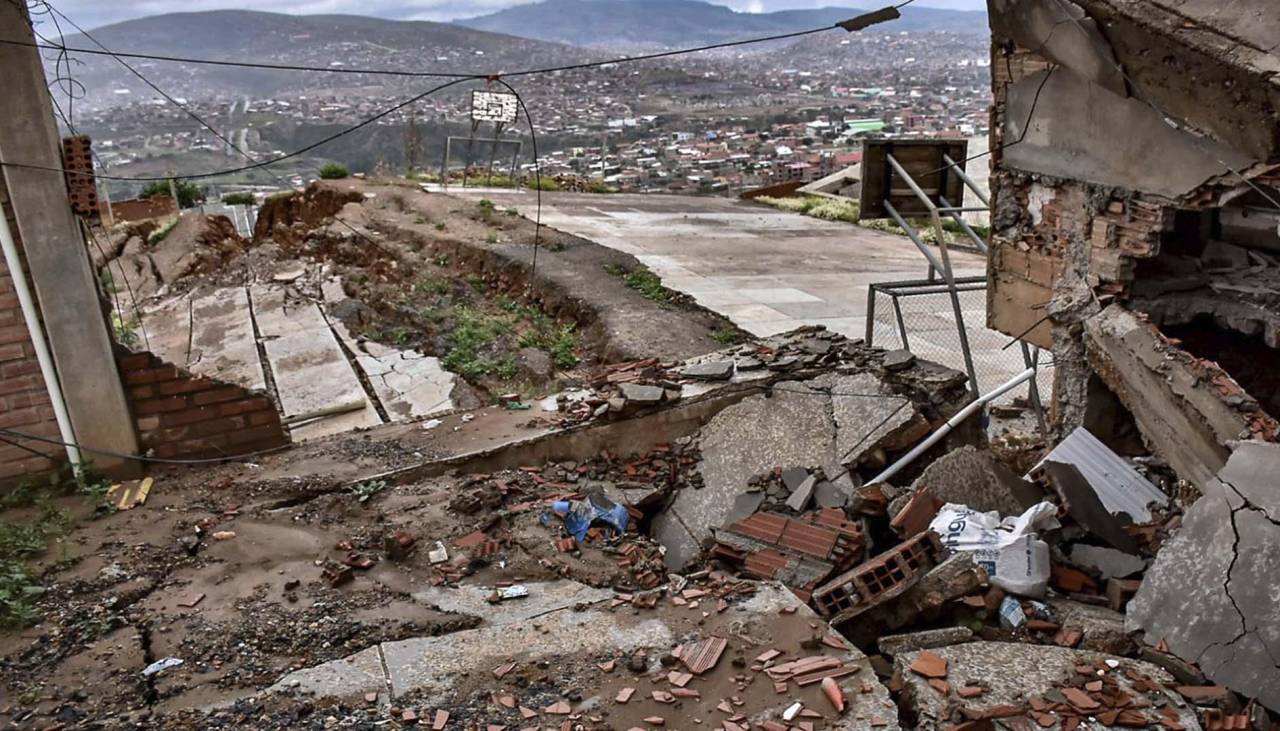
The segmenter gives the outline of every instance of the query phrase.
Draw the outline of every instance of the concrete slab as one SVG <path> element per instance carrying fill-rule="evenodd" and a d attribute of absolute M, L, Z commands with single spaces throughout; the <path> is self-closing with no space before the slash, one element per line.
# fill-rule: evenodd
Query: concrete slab
<path fill-rule="evenodd" d="M 832 410 L 837 429 L 835 446 L 837 458 L 844 464 L 858 464 L 868 455 L 883 446 L 898 450 L 904 437 L 914 436 L 913 442 L 928 432 L 928 424 L 910 400 L 896 396 L 875 374 L 865 372 L 851 375 L 828 374 L 814 380 L 814 386 L 830 389 Z"/>
<path fill-rule="evenodd" d="M 1180 531 L 1164 545 L 1127 610 L 1126 628 L 1145 630 L 1148 644 L 1164 639 L 1172 653 L 1189 662 L 1195 662 L 1212 681 L 1254 698 L 1275 712 L 1280 710 L 1280 611 L 1275 578 L 1280 571 L 1280 515 L 1267 514 L 1275 499 L 1275 475 L 1280 473 L 1280 445 L 1256 444 L 1235 451 L 1220 474 L 1223 478 L 1210 483 L 1202 497 L 1186 512 Z"/>
<path fill-rule="evenodd" d="M 609 600 L 615 595 L 612 590 L 595 588 L 573 581 L 562 581 L 525 583 L 530 592 L 528 597 L 492 604 L 487 601 L 494 587 L 468 585 L 454 588 L 444 587 L 431 587 L 412 594 L 414 600 L 445 611 L 481 617 L 486 625 L 500 625 L 524 621 L 554 612 Z"/>
<path fill-rule="evenodd" d="M 196 296 L 187 295 L 167 300 L 148 310 L 143 316 L 151 351 L 168 361 L 194 373 L 255 390 L 265 390 L 266 384 L 255 337 L 248 293 L 243 287 L 227 287 Z"/>
<path fill-rule="evenodd" d="M 287 421 L 296 421 L 317 416 L 366 410 L 364 421 L 370 426 L 381 423 L 375 411 L 370 419 L 366 409 L 368 403 L 363 389 L 318 306 L 313 303 L 286 305 L 282 290 L 258 286 L 251 289 L 252 304 L 276 387 L 281 408 Z"/>
<path fill-rule="evenodd" d="M 745 201 L 719 197 L 639 194 L 599 195 L 557 192 L 544 194 L 543 224 L 637 256 L 663 278 L 665 285 L 685 293 L 757 336 L 773 335 L 806 324 L 822 324 L 850 337 L 864 338 L 869 283 L 924 279 L 928 264 L 907 238 L 839 222 L 823 221 Z M 962 294 L 962 304 L 983 389 L 993 388 L 1023 370 L 1022 355 L 1016 348 L 1002 349 L 1009 339 L 987 331 L 984 292 Z M 944 314 L 927 325 L 908 321 L 909 334 L 922 333 L 910 343 L 916 354 L 963 371 L 964 363 L 945 294 L 903 301 L 906 308 L 928 301 Z M 893 332 L 894 320 L 888 297 L 879 298 L 875 344 L 902 348 Z M 985 275 L 985 257 L 957 251 L 951 255 L 957 276 Z M 524 210 L 527 195 L 466 193 L 474 197 L 488 197 L 500 206 L 514 205 Z M 973 174 L 982 175 L 986 165 L 970 166 Z M 936 333 L 932 343 L 923 332 L 930 329 Z M 1018 389 L 1005 400 L 1027 393 Z M 917 346 L 931 348 L 928 353 L 916 351 Z M 1047 393 L 1049 378 L 1041 382 Z"/>
<path fill-rule="evenodd" d="M 1118 663 L 1108 676 L 1134 696 L 1147 696 L 1173 708 L 1178 714 L 1180 723 L 1189 731 L 1200 729 L 1195 710 L 1164 688 L 1146 693 L 1134 689 L 1134 682 L 1125 674 L 1132 670 L 1159 683 L 1172 682 L 1173 678 L 1161 668 L 1141 661 L 1060 647 L 996 642 L 972 642 L 927 650 L 947 661 L 946 682 L 951 688 L 945 695 L 928 685 L 928 679 L 908 670 L 921 652 L 909 652 L 895 657 L 895 666 L 902 674 L 905 685 L 903 692 L 906 701 L 918 715 L 916 728 L 926 730 L 946 728 L 951 724 L 951 710 L 957 706 L 980 712 L 1002 705 L 1025 707 L 1030 696 L 1052 692 L 1074 677 L 1076 664 L 1103 664 L 1108 660 Z M 959 699 L 956 689 L 970 683 L 985 685 L 988 690 L 974 699 Z M 1048 728 L 1062 728 L 1060 717 Z M 1098 721 L 1097 728 L 1110 728 Z"/>
<path fill-rule="evenodd" d="M 621 657 L 643 648 L 653 662 L 679 643 L 712 636 L 727 638 L 728 644 L 721 662 L 692 682 L 704 695 L 676 707 L 683 716 L 710 717 L 723 696 L 709 690 L 734 687 L 729 677 L 743 672 L 728 660 L 741 655 L 751 657 L 775 646 L 788 659 L 817 654 L 832 656 L 856 671 L 837 680 L 848 701 L 845 712 L 830 719 L 830 707 L 817 684 L 800 687 L 792 685 L 788 694 L 745 693 L 738 711 L 753 719 L 775 718 L 795 700 L 823 713 L 825 728 L 843 730 L 899 729 L 897 711 L 886 687 L 878 681 L 866 656 L 855 648 L 802 649 L 802 644 L 822 625 L 815 613 L 780 584 L 760 584 L 753 595 L 724 612 L 702 619 L 697 611 L 662 603 L 657 610 L 643 612 L 567 611 L 434 637 L 383 643 L 342 660 L 287 674 L 267 691 L 273 693 L 309 693 L 321 696 L 348 697 L 389 688 L 394 699 L 410 693 L 435 700 L 437 707 L 448 709 L 458 687 L 477 677 L 488 677 L 493 668 L 512 661 L 522 668 L 542 661 L 567 668 L 577 663 L 589 667 L 586 683 L 576 688 L 584 707 L 606 708 L 615 719 L 625 711 L 613 699 L 620 688 L 639 686 L 640 692 L 631 705 L 652 704 L 652 712 L 664 708 L 647 698 L 648 688 L 664 688 L 666 683 L 635 673 L 602 674 L 591 664 L 602 657 Z M 493 689 L 507 689 L 519 698 L 530 692 L 521 678 L 511 685 L 511 679 L 490 681 Z M 627 706 L 626 712 L 650 713 L 648 706 L 637 709 Z"/>
<path fill-rule="evenodd" d="M 667 548 L 668 565 L 677 568 L 698 554 L 700 542 L 728 519 L 738 495 L 743 492 L 750 478 L 778 467 L 819 467 L 835 462 L 835 424 L 831 416 L 830 397 L 801 383 L 779 383 L 772 397 L 753 396 L 723 410 L 713 418 L 701 432 L 702 461 L 698 467 L 704 482 L 702 490 L 680 490 L 669 509 L 655 519 L 655 535 Z"/>
<path fill-rule="evenodd" d="M 405 422 L 436 415 L 452 410 L 454 406 L 451 396 L 455 383 L 455 376 L 444 369 L 439 359 L 410 350 L 403 351 L 387 347 L 371 341 L 360 342 L 350 334 L 342 323 L 333 321 L 334 328 L 348 350 L 355 356 L 356 362 L 392 422 Z"/>

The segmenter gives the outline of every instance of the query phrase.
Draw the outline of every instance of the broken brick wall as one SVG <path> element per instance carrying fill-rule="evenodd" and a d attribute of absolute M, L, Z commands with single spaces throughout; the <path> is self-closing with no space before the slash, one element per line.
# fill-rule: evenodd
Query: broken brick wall
<path fill-rule="evenodd" d="M 1218 207 L 1248 188 L 1231 170 L 1248 170 L 1255 184 L 1269 185 L 1277 155 L 1277 103 L 1256 91 L 1269 82 L 1255 51 L 1242 41 L 1223 45 L 1228 35 L 1213 27 L 1188 35 L 1185 17 L 1175 24 L 1159 0 L 1120 5 L 1110 0 L 991 0 L 993 96 L 991 139 L 992 236 L 989 262 L 988 325 L 1055 351 L 1053 423 L 1062 434 L 1086 423 L 1097 394 L 1096 364 L 1103 350 L 1095 344 L 1093 364 L 1087 358 L 1085 324 L 1113 303 L 1127 303 L 1143 262 L 1158 256 L 1179 234 L 1174 225 L 1181 211 Z M 1201 90 L 1203 77 L 1224 80 L 1189 104 L 1192 94 L 1170 96 L 1161 85 L 1194 83 Z M 1149 96 L 1179 115 L 1173 125 L 1139 92 Z M 1165 79 L 1175 67 L 1189 70 L 1182 79 Z M 1231 108 L 1231 98 L 1250 109 L 1250 115 Z M 1228 31 L 1247 35 L 1247 22 Z M 1229 21 L 1229 14 L 1201 22 Z"/>
<path fill-rule="evenodd" d="M 217 380 L 196 376 L 148 352 L 138 353 L 120 353 L 117 360 L 136 422 L 140 445 L 144 453 L 161 458 L 209 458 L 250 453 L 282 446 L 290 442 L 275 405 L 267 395 Z"/>
<path fill-rule="evenodd" d="M 59 438 L 59 430 L 54 416 L 50 397 L 41 374 L 35 351 L 14 289 L 13 278 L 4 260 L 0 258 L 0 427 L 12 429 L 54 439 Z M 19 482 L 26 477 L 49 471 L 55 465 L 51 459 L 38 456 L 18 446 L 0 443 L 0 484 Z M 0 204 L 18 248 L 22 252 L 22 244 L 4 181 L 0 175 Z M 62 450 L 39 444 L 30 444 L 37 451 L 61 456 Z"/>

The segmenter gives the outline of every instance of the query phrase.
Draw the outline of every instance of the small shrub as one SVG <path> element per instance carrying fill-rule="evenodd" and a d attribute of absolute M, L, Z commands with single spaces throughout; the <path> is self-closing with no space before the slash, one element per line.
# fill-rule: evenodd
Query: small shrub
<path fill-rule="evenodd" d="M 730 345 L 737 344 L 741 339 L 741 335 L 737 328 L 729 325 L 725 325 L 712 332 L 712 338 L 717 342 L 724 345 Z"/>
<path fill-rule="evenodd" d="M 111 312 L 111 322 L 115 341 L 119 344 L 129 348 L 135 348 L 139 343 L 137 332 L 138 321 L 127 321 L 121 317 L 118 312 Z"/>
<path fill-rule="evenodd" d="M 347 167 L 339 163 L 329 163 L 322 166 L 319 171 L 320 178 L 328 180 L 337 179 L 342 179 L 348 177 L 350 173 Z"/>
<path fill-rule="evenodd" d="M 148 238 L 148 244 L 153 245 L 159 244 L 166 238 L 178 224 L 179 220 L 176 218 L 169 222 L 162 227 L 152 232 Z"/>
<path fill-rule="evenodd" d="M 587 192 L 598 194 L 609 194 L 618 192 L 617 190 L 601 180 L 592 179 L 587 186 Z"/>
<path fill-rule="evenodd" d="M 562 370 L 566 370 L 578 364 L 576 353 L 578 346 L 578 339 L 575 325 L 571 323 L 559 328 L 548 349 L 556 367 Z"/>
<path fill-rule="evenodd" d="M 190 208 L 206 200 L 207 189 L 189 181 L 175 181 L 171 190 L 170 181 L 156 181 L 145 186 L 138 197 L 146 199 L 158 196 L 169 196 L 173 190 L 176 190 L 179 208 Z"/>
<path fill-rule="evenodd" d="M 447 227 L 446 222 L 439 222 L 434 225 L 435 230 L 440 231 L 445 231 Z"/>
<path fill-rule="evenodd" d="M 552 192 L 561 190 L 559 183 L 553 178 L 543 176 L 536 178 L 532 178 L 527 182 L 530 189 Z"/>
<path fill-rule="evenodd" d="M 387 482 L 383 480 L 370 480 L 358 483 L 351 488 L 351 494 L 354 495 L 359 503 L 365 503 L 382 492 L 386 490 L 389 486 Z"/>
<path fill-rule="evenodd" d="M 486 237 L 486 243 L 492 245 L 498 243 L 498 238 L 496 233 L 489 232 Z"/>
<path fill-rule="evenodd" d="M 226 205 L 254 205 L 256 202 L 256 198 L 253 193 L 247 192 L 237 192 L 224 195 L 221 202 Z"/>

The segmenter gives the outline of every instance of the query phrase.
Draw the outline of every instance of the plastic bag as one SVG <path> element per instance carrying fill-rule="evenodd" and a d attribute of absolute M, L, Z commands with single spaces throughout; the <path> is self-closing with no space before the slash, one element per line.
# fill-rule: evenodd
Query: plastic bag
<path fill-rule="evenodd" d="M 979 512 L 965 506 L 951 503 L 943 505 L 929 528 L 939 535 L 944 545 L 952 550 L 972 553 L 976 563 L 986 570 L 992 583 L 1012 593 L 1032 597 L 1043 597 L 1051 571 L 1048 545 L 1040 540 L 1035 529 L 1055 526 L 1056 506 L 1046 501 L 1033 506 L 1019 516 L 1001 519 L 997 512 Z"/>

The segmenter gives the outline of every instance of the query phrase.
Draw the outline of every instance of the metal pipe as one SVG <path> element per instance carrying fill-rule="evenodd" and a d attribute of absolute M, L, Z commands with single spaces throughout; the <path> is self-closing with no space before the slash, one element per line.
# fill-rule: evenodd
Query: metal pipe
<path fill-rule="evenodd" d="M 957 174 L 966 185 L 984 205 L 988 211 L 990 208 L 990 202 L 988 198 L 980 189 L 977 185 L 964 171 L 956 162 L 951 159 L 949 155 L 943 154 L 943 160 L 953 172 Z"/>
<path fill-rule="evenodd" d="M 1036 375 L 1036 368 L 1028 368 L 991 392 L 974 400 L 952 417 L 935 432 L 872 479 L 868 484 L 883 483 L 906 467 L 922 454 L 937 443 L 964 421 L 987 404 Z"/>
<path fill-rule="evenodd" d="M 877 288 L 873 283 L 868 289 L 865 330 L 865 342 L 867 346 L 874 346 L 874 323 Z"/>
<path fill-rule="evenodd" d="M 30 292 L 20 256 L 6 217 L 0 207 L 0 244 L 26 326 L 35 351 L 40 370 L 49 395 L 61 438 L 66 445 L 67 455 L 78 479 L 81 471 L 81 458 L 53 359 L 40 326 L 41 320 Z"/>
<path fill-rule="evenodd" d="M 932 270 L 942 270 L 941 265 L 928 248 L 927 244 L 920 240 L 914 228 L 906 222 L 887 199 L 884 204 L 887 211 L 894 220 L 906 233 L 908 237 L 917 247 L 929 262 Z"/>
<path fill-rule="evenodd" d="M 980 237 L 954 208 L 939 208 L 939 212 L 948 212 L 948 214 L 962 229 L 970 238 L 979 250 L 984 254 L 988 253 L 987 245 L 985 241 Z M 947 198 L 940 198 L 944 205 L 948 204 Z M 986 209 L 978 209 L 985 211 Z"/>

